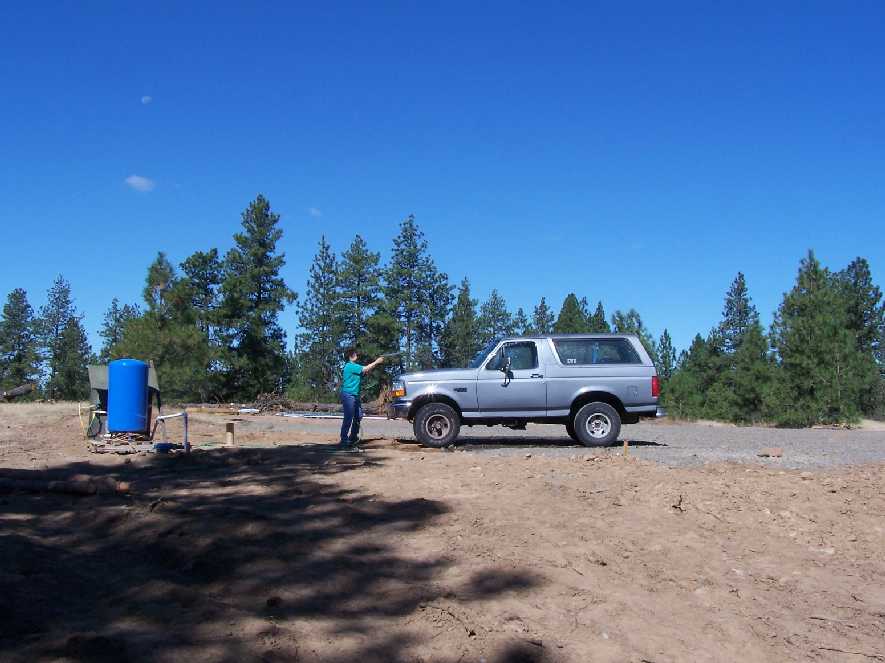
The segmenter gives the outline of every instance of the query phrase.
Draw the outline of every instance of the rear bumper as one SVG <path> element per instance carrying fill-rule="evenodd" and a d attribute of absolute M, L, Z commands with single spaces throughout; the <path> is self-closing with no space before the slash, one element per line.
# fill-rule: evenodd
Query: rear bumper
<path fill-rule="evenodd" d="M 658 418 L 662 418 L 667 416 L 666 410 L 662 407 L 658 407 L 656 410 L 655 417 Z"/>
<path fill-rule="evenodd" d="M 396 400 L 387 405 L 387 419 L 407 419 L 409 411 L 411 408 L 411 401 L 403 400 Z"/>

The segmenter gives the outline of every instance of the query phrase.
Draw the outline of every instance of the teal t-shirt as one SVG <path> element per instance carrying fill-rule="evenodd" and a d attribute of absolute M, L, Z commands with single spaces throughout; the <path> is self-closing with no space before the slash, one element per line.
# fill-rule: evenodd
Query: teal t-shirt
<path fill-rule="evenodd" d="M 355 396 L 359 396 L 363 366 L 353 362 L 347 362 L 344 367 L 343 372 L 343 378 L 342 391 Z"/>

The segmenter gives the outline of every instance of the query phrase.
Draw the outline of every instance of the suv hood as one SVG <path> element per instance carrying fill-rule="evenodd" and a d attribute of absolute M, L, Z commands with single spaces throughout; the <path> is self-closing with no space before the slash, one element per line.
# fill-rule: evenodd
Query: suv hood
<path fill-rule="evenodd" d="M 408 383 L 421 382 L 430 382 L 460 380 L 472 380 L 476 379 L 476 369 L 457 368 L 455 369 L 435 369 L 418 372 L 404 374 L 400 376 L 401 380 Z"/>

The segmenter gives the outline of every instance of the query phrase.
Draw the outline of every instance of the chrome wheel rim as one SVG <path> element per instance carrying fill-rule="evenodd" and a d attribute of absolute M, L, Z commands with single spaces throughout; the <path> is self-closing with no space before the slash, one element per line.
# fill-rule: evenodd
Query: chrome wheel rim
<path fill-rule="evenodd" d="M 448 419 L 448 418 L 440 414 L 434 414 L 427 418 L 424 425 L 425 432 L 433 439 L 437 440 L 445 438 L 451 428 L 451 424 Z"/>
<path fill-rule="evenodd" d="M 599 413 L 593 413 L 587 420 L 585 426 L 588 435 L 594 439 L 600 439 L 605 438 L 610 432 L 612 427 L 611 420 L 605 414 Z"/>

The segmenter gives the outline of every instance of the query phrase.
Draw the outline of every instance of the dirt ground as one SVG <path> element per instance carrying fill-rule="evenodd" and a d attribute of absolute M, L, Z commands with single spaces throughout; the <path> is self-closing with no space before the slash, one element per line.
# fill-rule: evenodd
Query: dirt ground
<path fill-rule="evenodd" d="M 734 463 L 673 467 L 613 451 L 549 456 L 528 451 L 504 455 L 433 451 L 385 436 L 369 440 L 364 455 L 335 454 L 327 429 L 306 430 L 277 417 L 240 435 L 238 449 L 223 449 L 223 417 L 193 416 L 192 438 L 200 448 L 188 457 L 159 455 L 113 456 L 87 454 L 73 405 L 0 405 L 0 478 L 110 477 L 131 482 L 130 494 L 81 496 L 40 492 L 0 493 L 0 661 L 189 661 L 470 662 L 885 661 L 885 462 L 803 471 Z"/>

